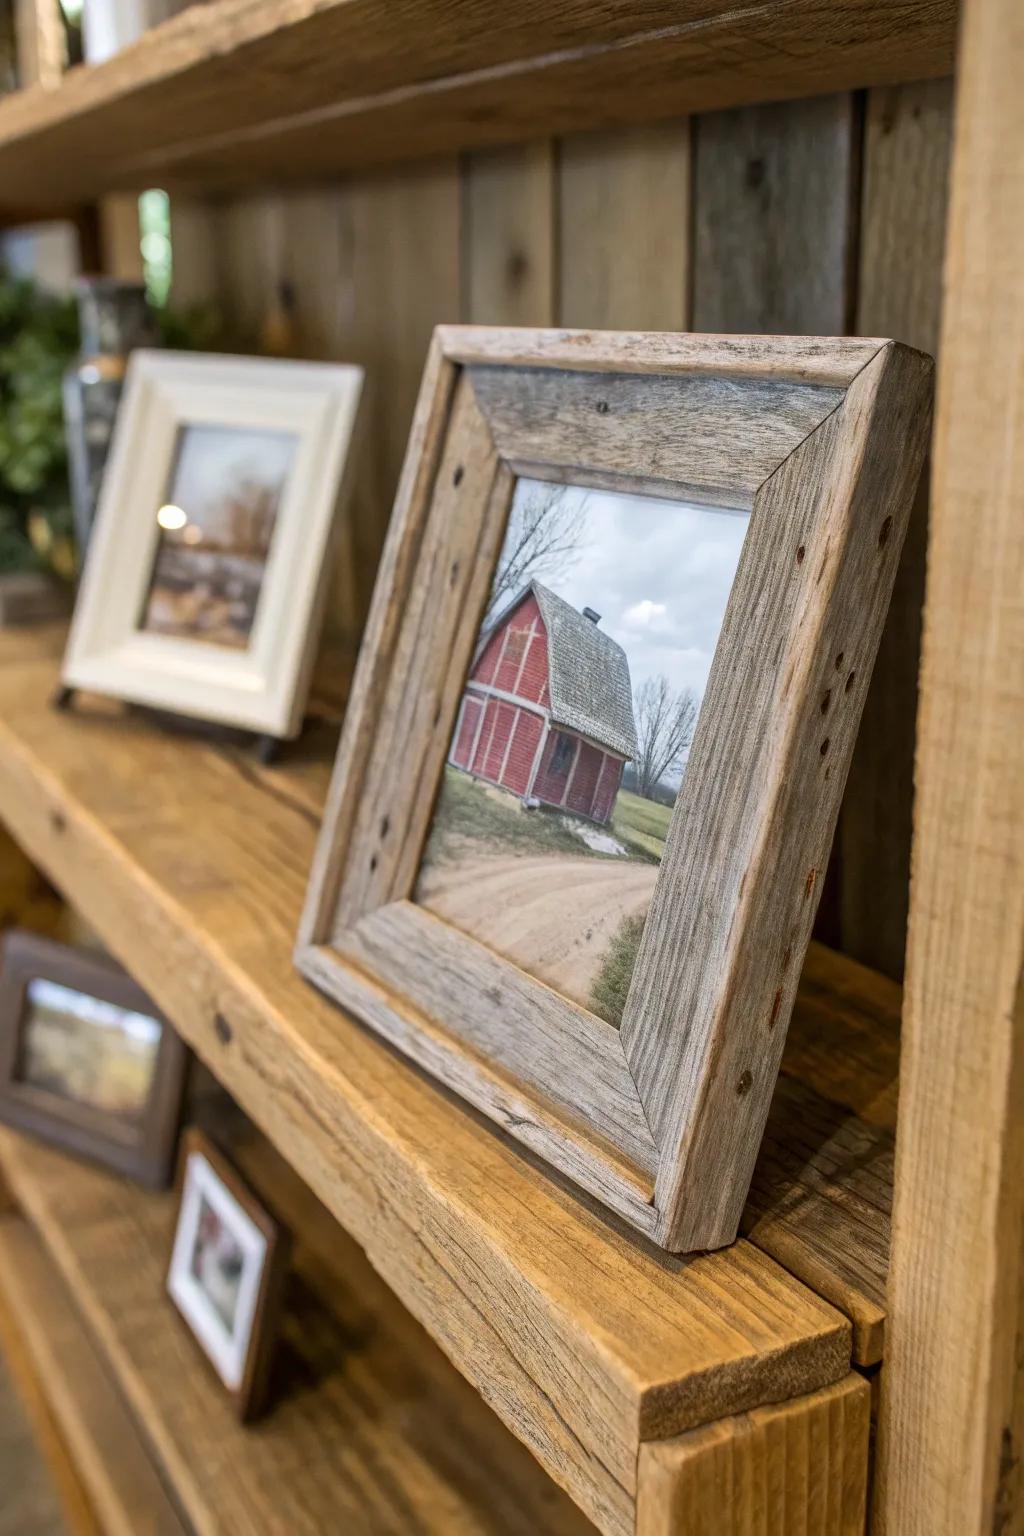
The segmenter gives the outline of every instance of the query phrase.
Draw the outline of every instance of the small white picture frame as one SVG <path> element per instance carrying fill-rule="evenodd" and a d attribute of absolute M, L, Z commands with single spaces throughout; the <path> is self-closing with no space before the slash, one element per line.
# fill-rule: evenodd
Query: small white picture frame
<path fill-rule="evenodd" d="M 345 500 L 364 372 L 356 366 L 142 350 L 132 354 L 62 669 L 62 685 L 281 738 L 295 737 L 301 726 L 330 573 L 332 533 Z"/>
<path fill-rule="evenodd" d="M 253 1417 L 263 1405 L 286 1258 L 284 1235 L 201 1131 L 190 1130 L 183 1149 L 178 1215 L 167 1279 L 168 1292 L 244 1420 Z"/>

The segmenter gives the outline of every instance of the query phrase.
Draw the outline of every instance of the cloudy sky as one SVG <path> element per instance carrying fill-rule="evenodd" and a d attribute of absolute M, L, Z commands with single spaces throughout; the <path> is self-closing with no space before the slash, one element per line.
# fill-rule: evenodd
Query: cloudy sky
<path fill-rule="evenodd" d="M 601 625 L 627 652 L 634 690 L 648 677 L 664 673 L 675 689 L 690 688 L 702 699 L 750 514 L 570 486 L 566 496 L 584 504 L 583 525 L 577 551 L 557 575 L 543 574 L 538 578 L 578 609 L 590 606 L 601 614 Z M 516 498 L 549 493 L 552 488 L 520 480 Z"/>
<path fill-rule="evenodd" d="M 283 487 L 298 441 L 293 433 L 190 424 L 179 436 L 169 499 L 187 513 L 190 521 L 198 523 L 208 537 L 223 539 L 228 531 L 226 516 L 231 498 L 246 481 L 255 482 L 279 489 Z"/>

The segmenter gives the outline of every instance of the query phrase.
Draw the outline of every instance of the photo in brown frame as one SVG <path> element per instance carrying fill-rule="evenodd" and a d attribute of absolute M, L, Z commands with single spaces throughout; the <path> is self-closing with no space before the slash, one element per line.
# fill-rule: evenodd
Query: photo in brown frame
<path fill-rule="evenodd" d="M 156 1189 L 167 1186 L 173 1171 L 189 1052 L 169 1023 L 127 973 L 105 957 L 17 929 L 5 935 L 0 963 L 0 1120 Z"/>
<path fill-rule="evenodd" d="M 167 1281 L 168 1293 L 210 1365 L 228 1393 L 239 1418 L 246 1423 L 265 1411 L 289 1260 L 290 1236 L 204 1132 L 192 1125 L 182 1138 L 178 1183 L 179 1201 Z"/>
<path fill-rule="evenodd" d="M 928 437 L 932 362 L 909 348 L 880 339 L 714 337 L 442 327 L 435 333 L 346 720 L 297 944 L 298 969 L 404 1053 L 653 1240 L 675 1252 L 717 1247 L 735 1238 L 770 1102 L 858 725 Z M 750 515 L 619 1027 L 416 901 L 421 866 L 516 491 L 522 479 L 741 512 Z"/>

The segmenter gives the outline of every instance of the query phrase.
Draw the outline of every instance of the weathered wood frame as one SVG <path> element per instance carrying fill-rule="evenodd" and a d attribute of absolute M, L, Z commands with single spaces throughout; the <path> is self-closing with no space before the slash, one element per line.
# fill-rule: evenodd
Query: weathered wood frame
<path fill-rule="evenodd" d="M 0 974 L 0 1120 L 72 1152 L 102 1164 L 153 1188 L 166 1187 L 173 1170 L 189 1055 L 188 1048 L 140 986 L 114 962 L 30 932 L 15 930 L 4 941 Z M 39 977 L 117 1006 L 150 1016 L 162 1026 L 147 1105 L 137 1120 L 109 1114 L 21 1081 L 18 1076 L 27 989 Z"/>
<path fill-rule="evenodd" d="M 535 1152 L 661 1245 L 677 1251 L 719 1246 L 734 1239 L 770 1102 L 827 855 L 928 433 L 931 365 L 925 356 L 885 340 L 669 336 L 440 327 L 435 333 L 333 778 L 295 957 L 303 974 Z M 703 501 L 752 512 L 620 1032 L 411 902 L 441 773 L 518 474 Z"/>

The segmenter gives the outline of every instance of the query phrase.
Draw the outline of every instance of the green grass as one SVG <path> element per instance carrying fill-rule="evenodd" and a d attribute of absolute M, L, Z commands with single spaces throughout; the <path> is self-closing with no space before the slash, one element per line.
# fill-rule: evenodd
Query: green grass
<path fill-rule="evenodd" d="M 672 814 L 672 808 L 644 798 L 624 789 L 620 789 L 612 819 L 612 831 L 620 840 L 660 861 Z"/>
<path fill-rule="evenodd" d="M 542 806 L 528 811 L 511 795 L 493 789 L 446 764 L 427 855 L 442 860 L 454 855 L 456 843 L 472 842 L 495 852 L 558 854 L 598 858 L 615 857 L 591 849 L 563 823 L 564 811 Z M 610 830 L 635 856 L 652 863 L 660 860 L 672 810 L 620 789 Z"/>
<path fill-rule="evenodd" d="M 594 983 L 589 1000 L 589 1009 L 615 1027 L 619 1028 L 633 973 L 646 917 L 646 913 L 630 915 L 624 918 L 613 936 L 602 961 L 601 968 Z"/>
<path fill-rule="evenodd" d="M 468 840 L 486 846 L 495 852 L 558 853 L 580 856 L 594 855 L 584 842 L 562 824 L 561 813 L 540 808 L 526 811 L 513 796 L 487 789 L 482 783 L 447 765 L 436 807 L 428 853 L 443 859 L 452 851 L 452 841 Z"/>

